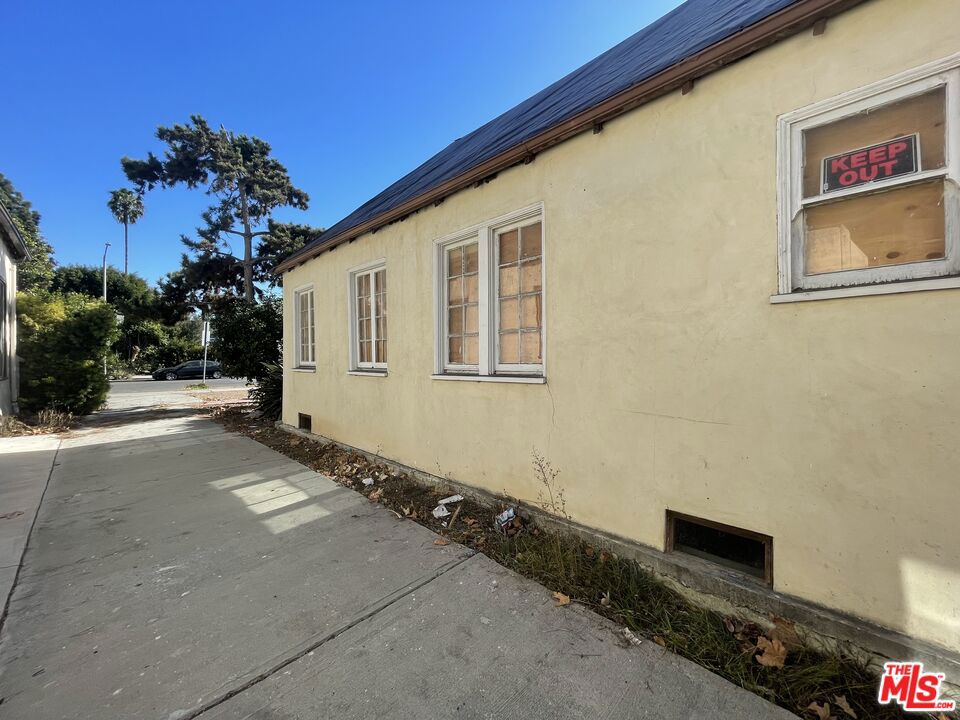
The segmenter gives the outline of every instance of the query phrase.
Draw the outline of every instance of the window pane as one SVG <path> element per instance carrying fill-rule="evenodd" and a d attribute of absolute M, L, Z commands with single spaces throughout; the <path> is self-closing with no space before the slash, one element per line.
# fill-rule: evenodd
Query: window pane
<path fill-rule="evenodd" d="M 382 317 L 376 320 L 377 340 L 387 340 L 387 331 L 386 318 Z"/>
<path fill-rule="evenodd" d="M 519 294 L 519 277 L 518 268 L 515 264 L 511 266 L 503 267 L 499 268 L 499 297 L 505 297 Z"/>
<path fill-rule="evenodd" d="M 465 276 L 463 281 L 464 283 L 464 302 L 471 303 L 478 302 L 479 298 L 478 283 L 478 275 L 474 274 L 474 275 Z"/>
<path fill-rule="evenodd" d="M 453 305 L 463 303 L 462 282 L 462 277 L 456 277 L 448 281 L 448 304 Z"/>
<path fill-rule="evenodd" d="M 451 335 L 460 335 L 464 333 L 463 310 L 462 306 L 458 306 L 449 309 L 448 314 L 448 333 Z"/>
<path fill-rule="evenodd" d="M 499 235 L 499 264 L 503 265 L 517 262 L 519 249 L 518 244 L 518 233 L 516 229 Z"/>
<path fill-rule="evenodd" d="M 371 322 L 369 318 L 365 318 L 360 320 L 358 324 L 359 328 L 359 340 L 367 340 L 371 338 L 370 326 L 370 322 Z"/>
<path fill-rule="evenodd" d="M 942 180 L 842 200 L 809 208 L 805 213 L 806 228 L 805 243 L 805 271 L 808 275 L 854 269 L 893 265 L 943 258 L 945 250 L 945 230 Z"/>
<path fill-rule="evenodd" d="M 527 261 L 521 265 L 521 292 L 525 293 L 534 292 L 540 292 L 542 285 L 542 279 L 541 262 L 538 258 L 537 260 Z"/>
<path fill-rule="evenodd" d="M 464 331 L 467 333 L 475 333 L 479 331 L 478 312 L 478 305 L 473 304 L 466 307 L 465 310 Z"/>
<path fill-rule="evenodd" d="M 448 259 L 448 276 L 451 277 L 462 274 L 462 250 L 459 248 L 448 251 L 447 255 Z"/>
<path fill-rule="evenodd" d="M 384 293 L 386 290 L 386 272 L 384 268 L 376 272 L 376 293 Z"/>
<path fill-rule="evenodd" d="M 501 333 L 499 337 L 500 343 L 499 361 L 504 364 L 517 364 L 519 361 L 519 333 L 515 332 Z"/>
<path fill-rule="evenodd" d="M 360 342 L 360 362 L 365 363 L 372 362 L 372 354 L 371 356 L 372 349 L 371 347 L 372 341 L 368 340 L 365 340 Z"/>
<path fill-rule="evenodd" d="M 804 137 L 805 154 L 803 184 L 804 198 L 820 194 L 822 159 L 914 133 L 919 133 L 920 169 L 927 170 L 943 167 L 945 163 L 945 88 L 941 87 L 930 92 L 849 117 L 805 132 Z"/>
<path fill-rule="evenodd" d="M 538 222 L 531 225 L 526 226 L 521 229 L 521 258 L 529 258 L 541 255 L 541 223 Z"/>
<path fill-rule="evenodd" d="M 520 360 L 522 363 L 535 364 L 542 362 L 541 351 L 541 339 L 539 330 L 534 332 L 521 332 L 520 337 L 521 342 L 520 349 Z"/>
<path fill-rule="evenodd" d="M 464 259 L 464 273 L 472 273 L 477 272 L 479 268 L 478 259 L 478 243 L 473 243 L 463 247 Z"/>
<path fill-rule="evenodd" d="M 500 330 L 510 330 L 519 328 L 519 306 L 517 298 L 506 299 L 500 301 Z"/>
<path fill-rule="evenodd" d="M 479 337 L 475 335 L 464 337 L 463 341 L 464 359 L 464 363 L 470 365 L 474 365 L 478 364 L 479 352 Z"/>
<path fill-rule="evenodd" d="M 386 340 L 378 340 L 376 343 L 376 347 L 377 355 L 376 362 L 383 363 L 387 363 L 386 356 Z"/>
<path fill-rule="evenodd" d="M 541 303 L 541 295 L 533 295 L 521 298 L 521 327 L 525 329 L 534 328 L 539 328 L 541 325 L 541 315 L 540 311 Z"/>
<path fill-rule="evenodd" d="M 449 337 L 449 362 L 452 364 L 463 364 L 463 345 L 461 337 Z"/>

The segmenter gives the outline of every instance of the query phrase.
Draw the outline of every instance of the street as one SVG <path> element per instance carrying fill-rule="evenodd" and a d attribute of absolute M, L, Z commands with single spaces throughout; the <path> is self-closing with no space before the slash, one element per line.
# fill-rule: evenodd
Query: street
<path fill-rule="evenodd" d="M 188 720 L 194 718 L 581 718 L 789 718 L 793 715 L 646 640 L 637 646 L 625 641 L 616 626 L 580 606 L 554 607 L 550 591 L 457 544 L 435 545 L 436 535 L 254 441 L 228 432 L 185 402 L 145 406 L 146 394 L 112 396 L 109 409 L 59 440 L 59 448 L 41 456 L 17 439 L 0 441 L 11 459 L 46 488 L 0 636 L 0 696 L 4 717 L 15 719 L 75 718 Z M 47 469 L 27 465 L 29 458 L 43 459 Z"/>
<path fill-rule="evenodd" d="M 176 393 L 184 390 L 185 386 L 202 382 L 201 378 L 169 381 L 163 380 L 159 381 L 139 376 L 137 378 L 111 382 L 111 396 L 146 393 L 150 394 L 167 393 Z M 247 383 L 245 379 L 224 377 L 219 379 L 208 378 L 205 383 L 212 389 L 220 390 L 245 388 Z"/>

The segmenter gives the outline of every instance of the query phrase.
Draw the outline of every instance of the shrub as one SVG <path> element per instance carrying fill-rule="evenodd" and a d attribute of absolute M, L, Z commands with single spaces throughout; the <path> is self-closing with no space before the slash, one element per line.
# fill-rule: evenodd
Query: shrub
<path fill-rule="evenodd" d="M 17 305 L 20 327 L 19 354 L 23 359 L 21 378 L 20 403 L 25 411 L 33 413 L 50 410 L 80 415 L 88 414 L 104 404 L 110 385 L 103 372 L 103 360 L 118 335 L 115 313 L 111 305 L 76 294 L 61 295 L 50 293 L 19 295 Z"/>
<path fill-rule="evenodd" d="M 249 395 L 266 418 L 273 420 L 279 419 L 282 411 L 282 402 L 283 378 L 282 367 L 276 364 L 266 363 L 258 385 L 250 390 Z"/>
<path fill-rule="evenodd" d="M 260 380 L 266 375 L 268 365 L 281 365 L 282 317 L 282 299 L 278 297 L 266 297 L 258 304 L 249 304 L 239 300 L 222 304 L 217 310 L 211 324 L 213 337 L 211 351 L 223 367 L 225 376 L 245 377 L 249 380 Z"/>

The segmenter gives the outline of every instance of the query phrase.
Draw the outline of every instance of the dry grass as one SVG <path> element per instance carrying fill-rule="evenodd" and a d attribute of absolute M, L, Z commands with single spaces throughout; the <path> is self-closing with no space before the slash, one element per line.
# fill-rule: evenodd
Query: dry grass
<path fill-rule="evenodd" d="M 75 424 L 76 420 L 72 414 L 53 410 L 43 410 L 35 416 L 0 416 L 0 437 L 12 437 L 17 436 L 61 433 L 67 431 Z"/>
<path fill-rule="evenodd" d="M 492 519 L 512 501 L 485 504 L 469 498 L 461 502 L 456 521 L 447 527 L 448 518 L 438 520 L 430 514 L 440 497 L 451 494 L 451 489 L 426 485 L 405 474 L 333 444 L 304 439 L 275 428 L 271 422 L 250 416 L 249 408 L 224 406 L 212 408 L 211 415 L 230 429 L 246 435 L 362 493 L 404 517 L 424 525 L 447 538 L 482 552 L 507 567 L 561 593 L 742 687 L 803 717 L 816 717 L 807 707 L 812 703 L 829 703 L 837 720 L 847 720 L 835 699 L 842 695 L 860 720 L 899 720 L 908 717 L 895 706 L 877 706 L 878 677 L 856 650 L 839 644 L 827 650 L 806 644 L 787 621 L 777 618 L 778 635 L 749 622 L 696 606 L 636 563 L 576 537 L 544 530 L 520 516 L 502 532 Z M 533 471 L 541 485 L 540 506 L 558 517 L 567 517 L 563 489 L 556 471 L 544 457 L 534 454 Z M 788 649 L 783 667 L 767 667 L 758 662 L 759 644 L 769 636 L 782 638 Z M 364 478 L 374 478 L 373 486 L 363 485 Z"/>

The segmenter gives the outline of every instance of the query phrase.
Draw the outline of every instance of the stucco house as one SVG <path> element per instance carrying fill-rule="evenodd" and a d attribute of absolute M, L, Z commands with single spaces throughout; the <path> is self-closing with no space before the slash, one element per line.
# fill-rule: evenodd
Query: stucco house
<path fill-rule="evenodd" d="M 955 664 L 960 650 L 960 359 L 960 4 L 953 0 L 691 0 L 649 27 L 440 152 L 282 263 L 285 314 L 283 422 L 468 486 L 531 500 L 538 495 L 530 457 L 534 449 L 557 467 L 573 521 L 632 547 L 655 569 L 739 604 L 778 612 L 895 655 L 934 656 Z"/>
<path fill-rule="evenodd" d="M 16 317 L 17 263 L 27 258 L 28 251 L 18 230 L 5 207 L 0 202 L 0 415 L 8 415 L 17 412 L 18 386 L 18 365 L 16 359 Z"/>

